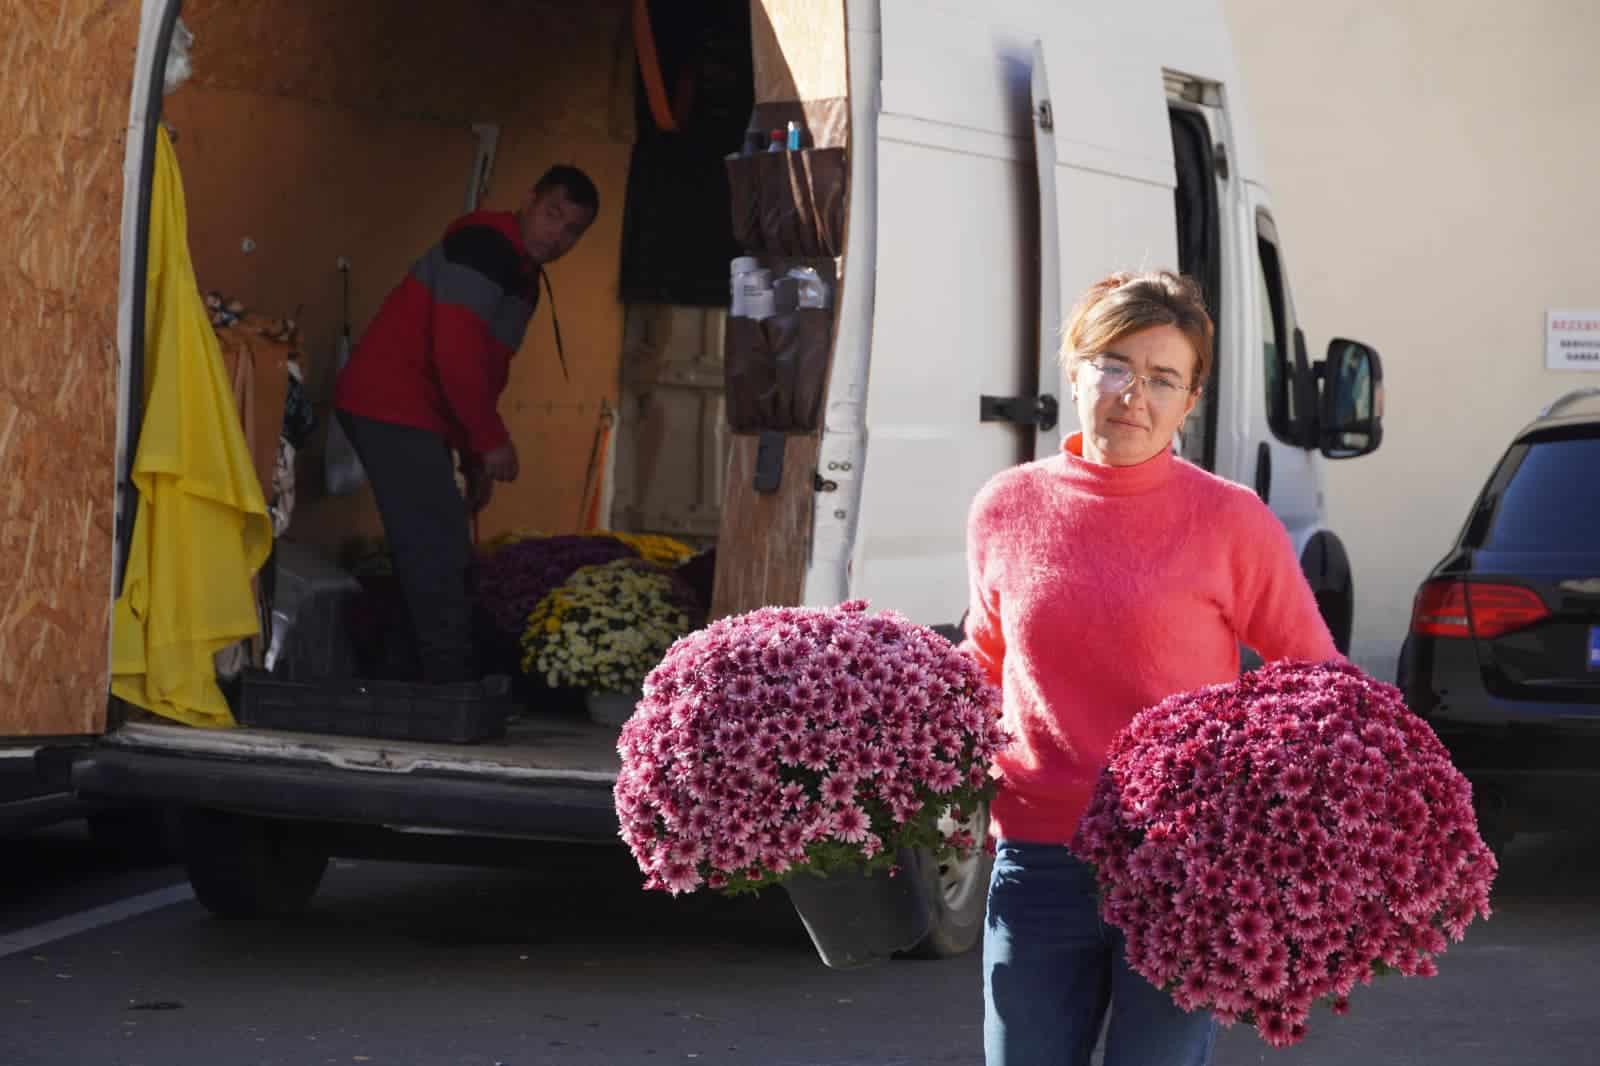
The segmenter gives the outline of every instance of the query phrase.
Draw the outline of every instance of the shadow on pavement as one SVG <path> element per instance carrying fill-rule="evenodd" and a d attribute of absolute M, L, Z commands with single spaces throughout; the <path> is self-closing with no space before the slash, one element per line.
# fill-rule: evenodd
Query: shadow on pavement
<path fill-rule="evenodd" d="M 182 881 L 182 870 L 161 858 L 114 847 L 92 837 L 82 818 L 28 833 L 0 838 L 0 868 L 6 872 L 0 879 L 0 930 L 19 928 Z"/>
<path fill-rule="evenodd" d="M 1600 831 L 1518 834 L 1500 857 L 1500 871 L 1495 884 L 1493 899 L 1496 904 L 1516 900 L 1558 900 L 1591 901 L 1600 897 Z"/>

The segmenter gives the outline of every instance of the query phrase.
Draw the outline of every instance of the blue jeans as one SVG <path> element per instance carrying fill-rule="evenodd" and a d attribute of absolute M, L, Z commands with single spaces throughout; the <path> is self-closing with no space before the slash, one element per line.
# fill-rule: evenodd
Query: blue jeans
<path fill-rule="evenodd" d="M 1184 1013 L 1172 999 L 1126 966 L 1121 931 L 1100 921 L 1094 873 L 1063 846 L 1000 841 L 989 890 L 984 945 L 985 1007 L 985 1061 L 988 1066 L 1087 1066 L 1109 1007 L 1111 1015 L 1104 1060 L 1105 1066 L 1208 1066 L 1217 1027 L 1209 1012 Z"/>

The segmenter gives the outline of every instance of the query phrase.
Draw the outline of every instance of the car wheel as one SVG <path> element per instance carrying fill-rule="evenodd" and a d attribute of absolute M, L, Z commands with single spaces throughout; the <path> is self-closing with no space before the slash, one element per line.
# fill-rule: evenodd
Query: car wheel
<path fill-rule="evenodd" d="M 328 855 L 303 837 L 294 824 L 206 809 L 192 809 L 184 813 L 181 836 L 183 857 L 196 898 L 215 916 L 228 919 L 248 919 L 290 916 L 303 910 L 318 889 L 328 862 Z"/>
<path fill-rule="evenodd" d="M 930 900 L 932 925 L 925 939 L 906 953 L 907 957 L 922 959 L 941 959 L 959 956 L 973 949 L 981 940 L 984 924 L 988 886 L 994 860 L 992 853 L 984 846 L 988 834 L 989 814 L 986 803 L 963 823 L 957 823 L 947 813 L 939 825 L 947 835 L 960 828 L 966 829 L 979 844 L 964 858 L 955 857 L 941 863 L 928 856 L 918 867 Z"/>

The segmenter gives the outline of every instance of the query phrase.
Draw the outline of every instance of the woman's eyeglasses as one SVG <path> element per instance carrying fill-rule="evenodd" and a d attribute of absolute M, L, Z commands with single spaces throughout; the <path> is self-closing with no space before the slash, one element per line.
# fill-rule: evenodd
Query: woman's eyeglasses
<path fill-rule="evenodd" d="M 1187 393 L 1198 391 L 1198 388 L 1184 385 L 1172 375 L 1159 373 L 1152 375 L 1137 374 L 1129 366 L 1103 359 L 1088 359 L 1081 365 L 1092 372 L 1096 389 L 1103 395 L 1123 395 L 1132 389 L 1136 382 L 1142 382 L 1145 387 L 1147 398 L 1151 403 L 1160 404 L 1175 401 Z"/>

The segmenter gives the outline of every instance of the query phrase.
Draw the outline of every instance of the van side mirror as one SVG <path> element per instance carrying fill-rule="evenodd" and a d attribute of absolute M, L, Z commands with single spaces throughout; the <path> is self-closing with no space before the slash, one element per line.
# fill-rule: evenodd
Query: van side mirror
<path fill-rule="evenodd" d="M 1366 455 L 1376 450 L 1381 442 L 1384 399 L 1381 360 L 1376 350 L 1362 342 L 1337 337 L 1329 343 L 1325 360 L 1318 365 L 1320 397 L 1318 448 L 1329 459 L 1347 459 Z"/>

